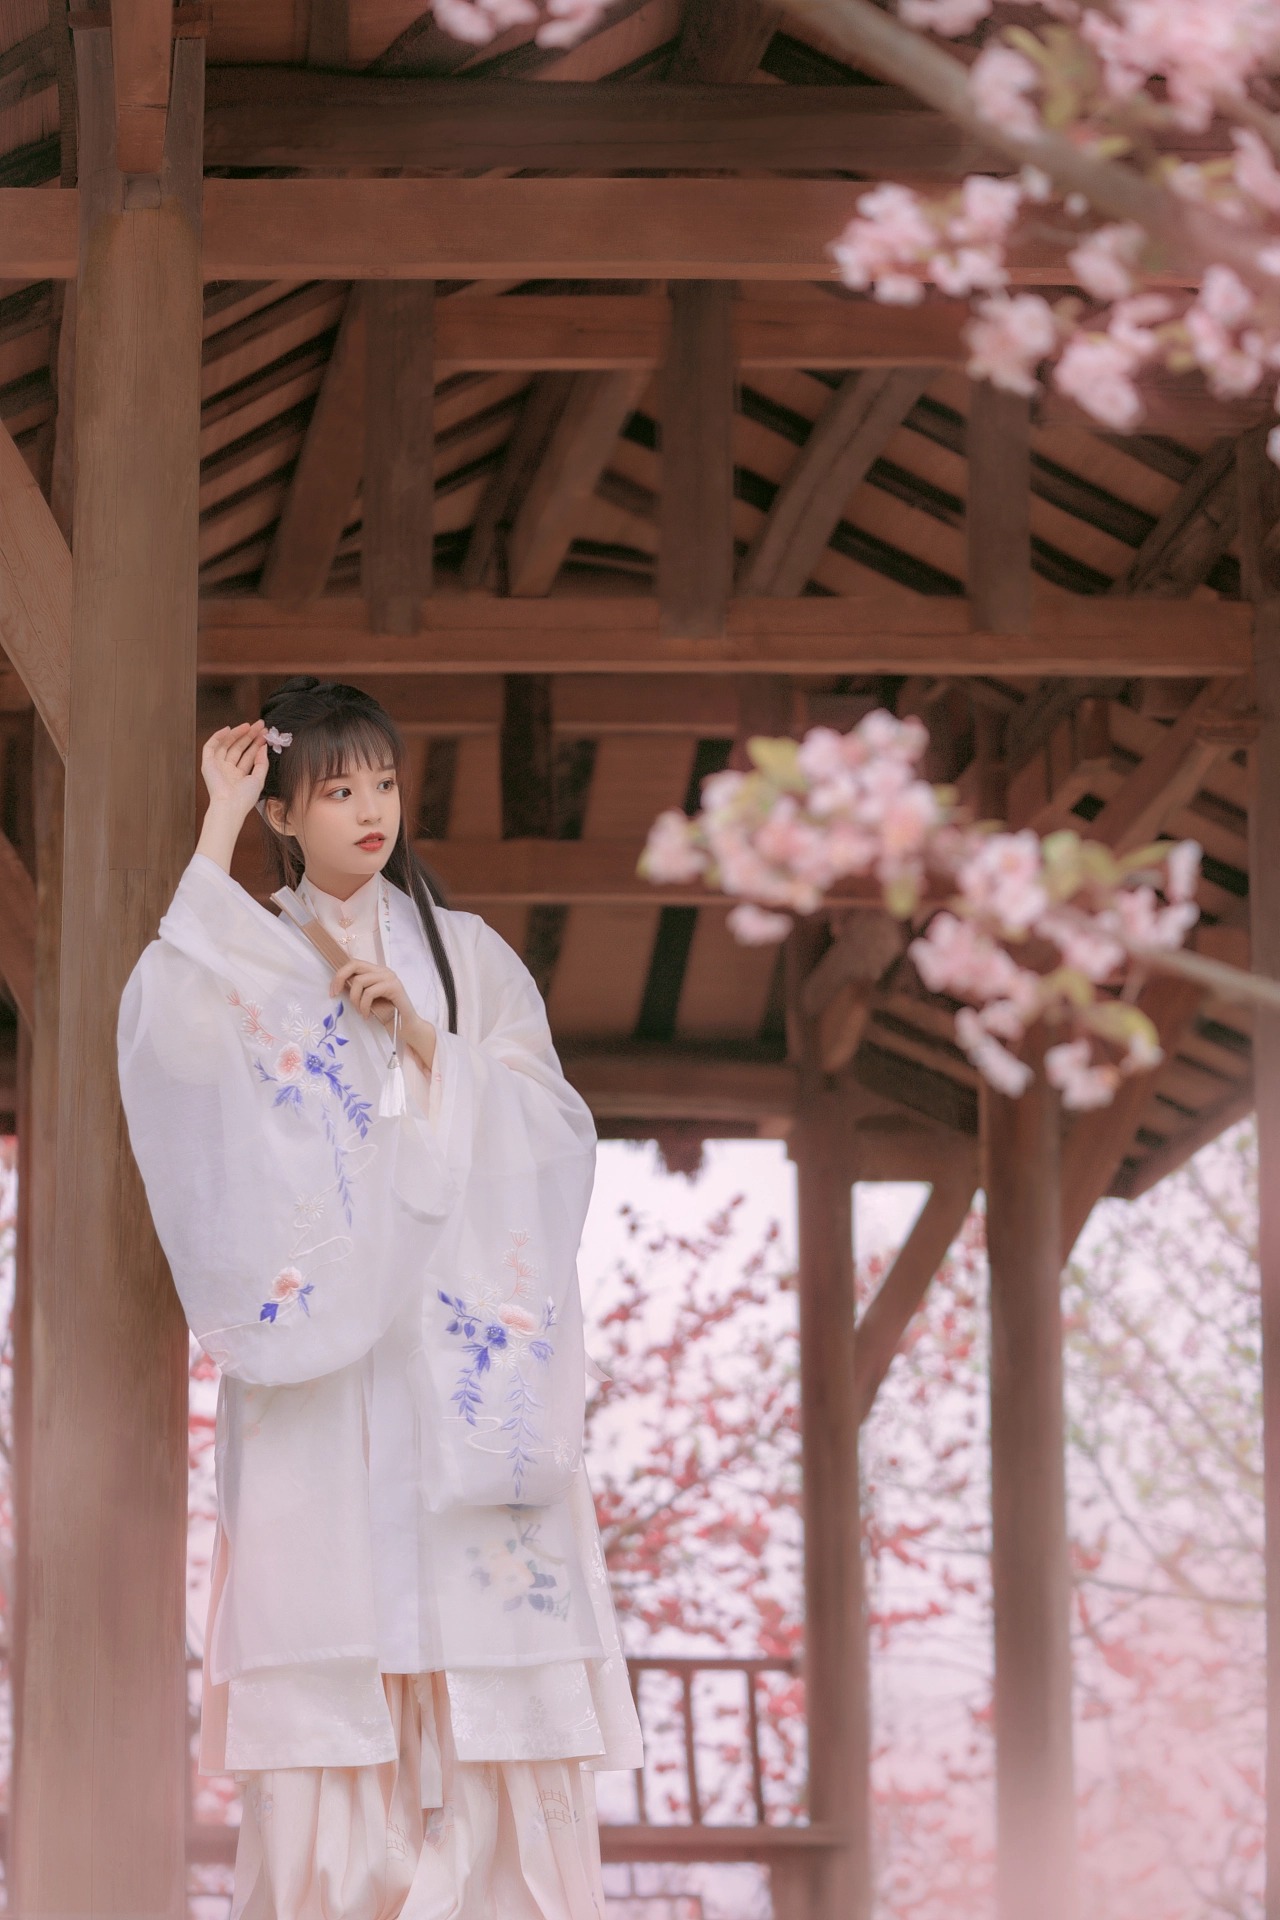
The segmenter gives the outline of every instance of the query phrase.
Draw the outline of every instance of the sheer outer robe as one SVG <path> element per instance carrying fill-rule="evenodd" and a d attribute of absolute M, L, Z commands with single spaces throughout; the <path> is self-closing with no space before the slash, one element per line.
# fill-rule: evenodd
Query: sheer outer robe
<path fill-rule="evenodd" d="M 299 932 L 259 906 L 215 864 L 196 854 L 122 998 L 119 1035 L 123 1103 L 157 1227 L 193 1332 L 222 1369 L 217 1426 L 218 1530 L 205 1652 L 205 1768 L 360 1764 L 391 1757 L 395 1746 L 381 1685 L 389 1582 L 403 1578 L 379 1547 L 373 1505 L 394 1508 L 415 1537 L 417 1637 L 393 1664 L 446 1672 L 458 1702 L 461 1758 L 588 1756 L 594 1765 L 635 1766 L 640 1744 L 581 1455 L 584 1373 L 576 1253 L 593 1167 L 594 1131 L 586 1108 L 562 1077 L 537 991 L 517 955 L 475 915 L 439 914 L 458 987 L 460 1033 L 444 1032 L 443 998 L 415 906 L 398 888 L 383 886 L 385 956 L 440 1035 L 428 1102 L 395 1119 L 376 1115 L 390 1045 L 382 1030 L 327 997 L 327 968 Z M 397 1376 L 413 1412 L 410 1447 L 379 1442 L 379 1410 Z M 513 1725 L 530 1751 L 510 1753 Z"/>

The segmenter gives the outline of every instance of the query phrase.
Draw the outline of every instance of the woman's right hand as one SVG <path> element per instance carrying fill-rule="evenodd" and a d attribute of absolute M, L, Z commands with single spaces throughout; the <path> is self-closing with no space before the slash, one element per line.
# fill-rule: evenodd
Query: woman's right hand
<path fill-rule="evenodd" d="M 255 806 L 265 783 L 269 750 L 265 740 L 266 726 L 262 719 L 220 729 L 206 741 L 202 753 L 201 768 L 212 806 L 241 822 Z"/>

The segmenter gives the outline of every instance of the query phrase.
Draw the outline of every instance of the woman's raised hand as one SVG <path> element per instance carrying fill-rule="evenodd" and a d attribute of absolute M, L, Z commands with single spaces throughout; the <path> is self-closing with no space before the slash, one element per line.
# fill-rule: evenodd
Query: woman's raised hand
<path fill-rule="evenodd" d="M 201 769 L 212 804 L 243 820 L 253 808 L 261 794 L 266 778 L 269 750 L 265 739 L 266 725 L 262 719 L 220 729 L 206 741 L 202 752 Z"/>

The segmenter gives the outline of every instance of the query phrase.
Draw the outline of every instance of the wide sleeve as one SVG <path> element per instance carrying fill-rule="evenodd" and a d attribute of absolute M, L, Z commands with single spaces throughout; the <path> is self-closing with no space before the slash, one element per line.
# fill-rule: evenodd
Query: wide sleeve
<path fill-rule="evenodd" d="M 315 1379 L 361 1358 L 422 1287 L 421 1238 L 448 1216 L 458 1190 L 433 1128 L 420 1114 L 379 1118 L 380 1043 L 344 1002 L 329 998 L 325 965 L 213 864 L 198 855 L 185 873 L 159 934 L 140 957 L 121 998 L 117 1035 L 120 1085 L 129 1134 L 156 1228 L 189 1324 L 201 1345 L 225 1373 L 251 1384 L 276 1385 Z"/>
<path fill-rule="evenodd" d="M 431 1080 L 430 1117 L 461 1195 L 432 1252 L 419 1364 L 428 1505 L 437 1511 L 468 1504 L 544 1505 L 564 1495 L 581 1460 L 586 1380 L 577 1254 L 594 1175 L 596 1135 L 589 1108 L 565 1078 L 554 1049 L 541 996 L 523 963 L 493 930 L 477 919 L 468 975 L 476 1012 L 469 1033 L 438 1032 Z"/>

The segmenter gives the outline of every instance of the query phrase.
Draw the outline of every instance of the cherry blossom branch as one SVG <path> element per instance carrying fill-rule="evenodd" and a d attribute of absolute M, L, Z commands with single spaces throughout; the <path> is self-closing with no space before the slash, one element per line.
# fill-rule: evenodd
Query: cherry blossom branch
<path fill-rule="evenodd" d="M 740 900 L 728 917 L 734 935 L 748 944 L 784 939 L 795 917 L 838 905 L 842 881 L 872 877 L 879 883 L 885 909 L 901 921 L 928 920 L 907 951 L 925 988 L 961 1003 L 955 1015 L 956 1041 L 983 1075 L 1006 1093 L 1020 1094 L 1031 1081 L 1031 1069 L 1015 1050 L 1040 1022 L 1060 1036 L 1045 1054 L 1045 1071 L 1071 1108 L 1108 1105 L 1123 1078 L 1156 1065 L 1162 1056 L 1157 1031 L 1133 997 L 1142 974 L 1158 966 L 1237 999 L 1280 1006 L 1280 984 L 1179 949 L 1195 921 L 1200 849 L 1194 841 L 1161 842 L 1121 855 L 1070 830 L 1040 835 L 971 819 L 951 788 L 931 786 L 917 775 L 928 737 L 921 723 L 876 710 L 845 735 L 818 726 L 799 741 L 758 737 L 747 742 L 753 772 L 725 771 L 704 780 L 697 814 L 668 810 L 653 823 L 639 870 L 655 882 L 701 880 Z"/>

